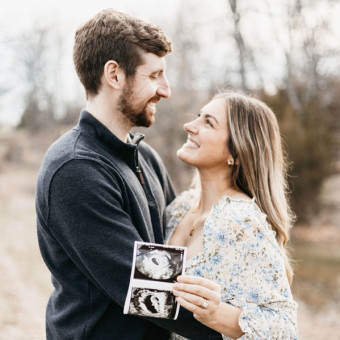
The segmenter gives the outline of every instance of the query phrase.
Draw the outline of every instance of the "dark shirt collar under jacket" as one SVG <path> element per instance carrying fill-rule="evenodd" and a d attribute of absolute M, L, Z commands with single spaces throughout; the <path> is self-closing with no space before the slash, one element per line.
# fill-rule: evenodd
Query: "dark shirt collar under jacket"
<path fill-rule="evenodd" d="M 85 110 L 82 110 L 78 124 L 76 128 L 77 129 L 86 134 L 91 135 L 96 139 L 99 139 L 107 148 L 114 149 L 120 152 L 131 152 L 133 153 L 139 143 L 144 137 L 144 135 L 138 133 L 134 135 L 130 133 L 128 143 L 123 142 L 117 137 L 104 125 L 99 121 L 91 114 Z"/>

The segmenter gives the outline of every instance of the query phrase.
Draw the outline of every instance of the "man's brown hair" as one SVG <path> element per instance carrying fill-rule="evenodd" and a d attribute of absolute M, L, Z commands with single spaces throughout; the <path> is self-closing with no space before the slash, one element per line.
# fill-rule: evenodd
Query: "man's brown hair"
<path fill-rule="evenodd" d="M 171 52 L 171 44 L 160 27 L 154 25 L 113 9 L 106 9 L 99 13 L 76 31 L 73 55 L 76 71 L 80 80 L 85 88 L 87 96 L 92 96 L 97 94 L 101 85 L 101 78 L 106 62 L 110 60 L 116 61 L 125 73 L 126 77 L 131 77 L 135 75 L 136 68 L 143 63 L 142 52 L 149 52 L 162 57 Z"/>

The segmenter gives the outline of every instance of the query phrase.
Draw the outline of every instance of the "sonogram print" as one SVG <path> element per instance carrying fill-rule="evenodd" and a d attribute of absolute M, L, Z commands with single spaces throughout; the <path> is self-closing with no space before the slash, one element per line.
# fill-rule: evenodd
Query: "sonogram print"
<path fill-rule="evenodd" d="M 185 270 L 186 247 L 171 246 L 152 243 L 135 241 L 129 288 L 126 297 L 123 312 L 125 314 L 131 314 L 149 317 L 172 319 L 177 320 L 180 307 L 173 293 L 173 288 L 178 276 L 183 274 Z"/>
<path fill-rule="evenodd" d="M 152 317 L 163 318 L 173 318 L 175 314 L 176 310 L 176 305 L 175 296 L 169 291 L 160 291 L 155 289 L 137 288 L 133 288 L 132 291 L 130 304 L 129 309 L 129 314 L 133 314 Z"/>
<path fill-rule="evenodd" d="M 137 250 L 135 266 L 136 266 L 136 269 L 134 277 L 137 279 L 150 280 L 155 280 L 169 282 L 175 282 L 178 275 L 180 275 L 182 271 L 183 259 L 183 252 L 174 251 L 159 249 L 153 246 L 153 247 L 142 245 Z"/>

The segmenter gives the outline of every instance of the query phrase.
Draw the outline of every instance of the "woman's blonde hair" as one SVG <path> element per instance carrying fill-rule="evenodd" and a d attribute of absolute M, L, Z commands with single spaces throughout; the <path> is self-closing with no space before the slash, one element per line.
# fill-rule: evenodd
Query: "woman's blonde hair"
<path fill-rule="evenodd" d="M 295 219 L 287 201 L 287 165 L 283 151 L 280 132 L 276 117 L 272 111 L 265 103 L 252 97 L 233 91 L 228 91 L 216 95 L 213 99 L 225 99 L 229 136 L 228 147 L 235 161 L 238 160 L 238 165 L 233 167 L 232 176 L 233 184 L 251 197 L 255 197 L 259 207 L 267 216 L 268 221 L 276 233 L 276 238 L 281 250 L 290 284 L 293 278 L 293 272 L 288 253 L 285 247 L 289 239 L 289 231 Z"/>

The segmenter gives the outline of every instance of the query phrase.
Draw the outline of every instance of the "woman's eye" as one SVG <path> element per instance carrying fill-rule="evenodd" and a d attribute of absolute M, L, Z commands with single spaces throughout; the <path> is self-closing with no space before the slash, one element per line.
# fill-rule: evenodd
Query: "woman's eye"
<path fill-rule="evenodd" d="M 206 124 L 212 127 L 213 127 L 213 125 L 209 119 L 207 119 L 206 122 Z"/>

